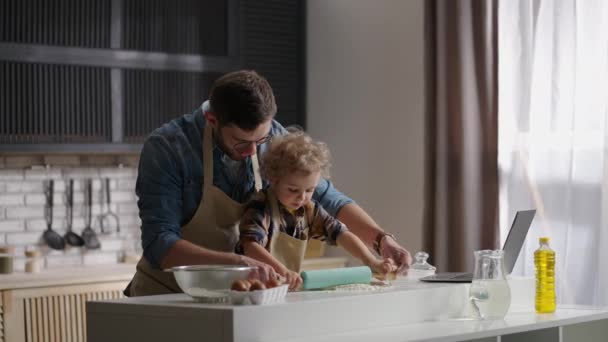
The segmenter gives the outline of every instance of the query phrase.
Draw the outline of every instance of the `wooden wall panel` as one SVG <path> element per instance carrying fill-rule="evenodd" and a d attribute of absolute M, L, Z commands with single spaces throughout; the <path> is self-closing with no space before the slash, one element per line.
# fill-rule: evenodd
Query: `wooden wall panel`
<path fill-rule="evenodd" d="M 125 281 L 116 283 L 88 284 L 29 289 L 7 290 L 0 292 L 4 301 L 0 301 L 0 342 L 86 342 L 86 302 L 97 300 L 123 298 L 122 291 L 126 285 Z M 7 331 L 8 322 L 12 330 Z M 5 305 L 9 299 L 9 305 Z"/>

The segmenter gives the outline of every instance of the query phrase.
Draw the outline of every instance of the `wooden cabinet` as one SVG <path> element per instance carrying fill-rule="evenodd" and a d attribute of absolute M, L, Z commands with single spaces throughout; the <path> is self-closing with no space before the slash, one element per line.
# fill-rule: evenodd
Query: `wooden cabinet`
<path fill-rule="evenodd" d="M 122 292 L 130 280 L 135 270 L 134 265 L 113 265 L 111 266 L 94 266 L 83 268 L 48 271 L 38 274 L 17 274 L 0 276 L 0 342 L 82 342 L 86 340 L 86 319 L 85 302 L 93 300 L 113 299 L 123 297 Z"/>
<path fill-rule="evenodd" d="M 122 292 L 128 282 L 116 282 L 35 288 L 19 289 L 2 291 L 2 300 L 4 304 L 4 342 L 29 341 L 35 342 L 40 341 L 48 342 L 85 341 L 86 331 L 86 325 L 85 302 L 92 300 L 112 299 L 123 297 Z"/>

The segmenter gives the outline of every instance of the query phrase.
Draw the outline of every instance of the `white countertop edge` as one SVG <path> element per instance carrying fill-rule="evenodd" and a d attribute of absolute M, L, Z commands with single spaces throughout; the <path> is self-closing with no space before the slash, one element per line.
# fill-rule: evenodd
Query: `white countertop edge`
<path fill-rule="evenodd" d="M 129 281 L 133 276 L 135 272 L 135 264 L 109 264 L 105 265 L 96 265 L 68 267 L 53 269 L 45 269 L 38 273 L 22 273 L 24 272 L 0 275 L 0 291 L 53 286 L 59 286 L 81 284 L 106 282 Z"/>
<path fill-rule="evenodd" d="M 397 326 L 391 326 L 319 336 L 309 336 L 302 338 L 284 339 L 279 342 L 302 342 L 306 341 L 325 342 L 351 342 L 368 341 L 372 339 L 388 342 L 408 342 L 412 341 L 421 342 L 452 342 L 485 338 L 570 325 L 604 319 L 608 319 L 608 309 L 604 308 L 572 309 L 558 309 L 556 313 L 539 315 L 527 312 L 517 312 L 511 313 L 502 321 L 481 321 L 469 319 L 455 319 L 440 321 L 430 321 Z M 537 319 L 543 317 L 546 321 L 541 320 Z"/>

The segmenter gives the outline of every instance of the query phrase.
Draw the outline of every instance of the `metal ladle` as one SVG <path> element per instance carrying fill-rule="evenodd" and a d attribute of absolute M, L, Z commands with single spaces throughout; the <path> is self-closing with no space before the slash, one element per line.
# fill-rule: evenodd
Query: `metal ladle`
<path fill-rule="evenodd" d="M 86 222 L 86 226 L 81 234 L 84 241 L 85 245 L 88 249 L 96 249 L 100 248 L 100 243 L 95 232 L 91 227 L 92 205 L 92 180 L 88 178 L 85 182 L 85 198 Z"/>
<path fill-rule="evenodd" d="M 44 191 L 46 199 L 46 202 L 44 210 L 45 219 L 47 224 L 47 229 L 43 234 L 43 238 L 46 243 L 50 248 L 58 250 L 63 250 L 65 246 L 64 238 L 52 229 L 53 211 L 54 182 L 55 181 L 51 179 L 44 182 Z"/>
<path fill-rule="evenodd" d="M 119 233 L 120 231 L 119 219 L 117 215 L 113 213 L 111 208 L 110 185 L 110 179 L 105 177 L 105 198 L 107 211 L 99 216 L 100 229 L 102 234 L 108 234 L 110 233 L 109 229 L 106 232 L 106 228 L 112 228 L 112 222 L 114 222 L 116 227 L 116 232 Z"/>
<path fill-rule="evenodd" d="M 66 193 L 67 215 L 66 219 L 67 221 L 67 231 L 64 237 L 64 239 L 68 244 L 72 246 L 79 247 L 83 246 L 85 243 L 83 238 L 72 231 L 73 211 L 73 179 L 69 179 L 67 186 Z"/>

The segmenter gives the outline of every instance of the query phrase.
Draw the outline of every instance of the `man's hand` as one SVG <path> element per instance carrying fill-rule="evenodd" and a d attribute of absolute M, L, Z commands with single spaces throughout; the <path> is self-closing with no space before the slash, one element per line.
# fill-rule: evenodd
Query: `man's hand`
<path fill-rule="evenodd" d="M 380 244 L 380 253 L 382 258 L 386 260 L 389 259 L 395 262 L 397 268 L 396 273 L 402 275 L 406 275 L 412 262 L 412 258 L 409 252 L 404 248 L 397 243 L 394 239 L 389 236 L 385 236 L 382 240 Z"/>
<path fill-rule="evenodd" d="M 248 266 L 258 267 L 250 273 L 249 278 L 258 279 L 265 283 L 271 279 L 279 279 L 280 276 L 275 271 L 272 266 L 265 263 L 249 257 L 242 255 L 240 259 L 240 264 Z"/>

